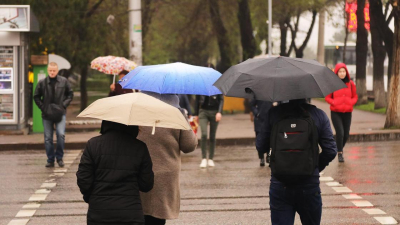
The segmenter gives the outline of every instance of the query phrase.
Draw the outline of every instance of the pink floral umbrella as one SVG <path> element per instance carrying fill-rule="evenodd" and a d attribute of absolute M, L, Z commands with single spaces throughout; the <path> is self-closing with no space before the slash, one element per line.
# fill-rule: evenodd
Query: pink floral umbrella
<path fill-rule="evenodd" d="M 115 76 L 119 74 L 121 71 L 125 70 L 129 72 L 130 71 L 137 67 L 136 63 L 127 59 L 123 57 L 109 56 L 105 56 L 101 57 L 98 57 L 91 61 L 91 68 L 110 75 L 114 75 L 113 83 L 115 83 Z"/>

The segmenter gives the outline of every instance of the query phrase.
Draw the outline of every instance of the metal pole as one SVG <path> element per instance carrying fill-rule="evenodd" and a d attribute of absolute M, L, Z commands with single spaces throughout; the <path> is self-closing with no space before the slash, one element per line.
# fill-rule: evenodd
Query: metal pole
<path fill-rule="evenodd" d="M 134 61 L 137 65 L 142 65 L 142 35 L 141 14 L 141 0 L 129 0 L 129 52 L 130 60 Z"/>
<path fill-rule="evenodd" d="M 317 58 L 318 62 L 323 65 L 325 65 L 324 60 L 325 53 L 324 48 L 324 42 L 325 24 L 325 9 L 321 9 L 319 13 L 319 22 L 318 39 Z"/>
<path fill-rule="evenodd" d="M 271 57 L 272 53 L 272 42 L 271 38 L 272 28 L 272 0 L 268 0 L 268 56 Z"/>

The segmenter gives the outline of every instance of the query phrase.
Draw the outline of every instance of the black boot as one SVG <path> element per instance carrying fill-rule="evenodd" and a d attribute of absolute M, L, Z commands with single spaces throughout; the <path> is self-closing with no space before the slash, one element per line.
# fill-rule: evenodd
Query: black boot
<path fill-rule="evenodd" d="M 270 155 L 267 155 L 266 161 L 269 165 L 270 161 Z"/>
<path fill-rule="evenodd" d="M 344 160 L 343 153 L 338 153 L 338 161 L 342 163 L 344 162 Z"/>
<path fill-rule="evenodd" d="M 47 167 L 54 167 L 54 162 L 46 162 L 48 163 L 44 166 Z"/>
<path fill-rule="evenodd" d="M 57 159 L 57 163 L 58 163 L 59 167 L 64 167 L 64 163 L 62 159 L 58 159 L 60 160 Z"/>
<path fill-rule="evenodd" d="M 265 161 L 263 157 L 261 160 L 260 158 L 260 166 L 263 166 L 261 167 L 265 166 Z"/>

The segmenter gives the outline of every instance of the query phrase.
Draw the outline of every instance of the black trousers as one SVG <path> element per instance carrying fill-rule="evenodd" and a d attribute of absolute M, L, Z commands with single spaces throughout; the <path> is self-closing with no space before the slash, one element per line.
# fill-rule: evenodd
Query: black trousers
<path fill-rule="evenodd" d="M 145 225 L 163 225 L 167 222 L 166 221 L 165 219 L 161 219 L 153 217 L 149 215 L 145 215 L 144 218 L 145 216 Z"/>
<path fill-rule="evenodd" d="M 332 122 L 336 132 L 336 140 L 338 152 L 343 152 L 343 149 L 349 137 L 349 133 L 351 124 L 352 112 L 342 113 L 331 111 L 331 116 Z"/>
<path fill-rule="evenodd" d="M 264 157 L 264 153 L 262 153 L 258 151 L 257 151 L 259 159 L 263 159 Z M 257 136 L 259 132 L 257 131 L 255 131 L 256 135 L 256 140 L 257 138 Z"/>

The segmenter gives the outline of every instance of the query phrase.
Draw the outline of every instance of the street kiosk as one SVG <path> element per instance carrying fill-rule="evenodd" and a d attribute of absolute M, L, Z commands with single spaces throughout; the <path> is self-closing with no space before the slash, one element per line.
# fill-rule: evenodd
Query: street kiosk
<path fill-rule="evenodd" d="M 31 10 L 29 5 L 0 5 L 0 133 L 11 132 L 23 132 L 27 131 L 27 118 L 29 114 L 30 96 L 28 89 L 28 32 L 39 32 L 39 26 L 36 18 Z"/>

